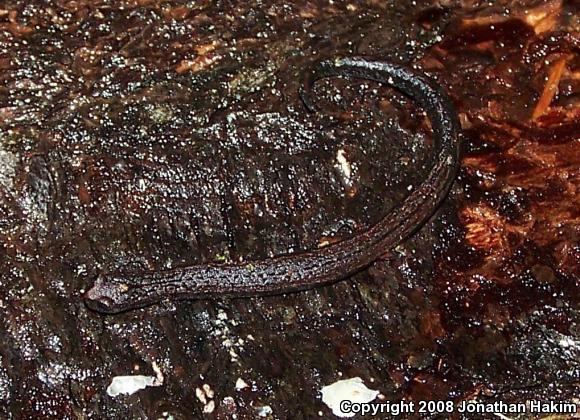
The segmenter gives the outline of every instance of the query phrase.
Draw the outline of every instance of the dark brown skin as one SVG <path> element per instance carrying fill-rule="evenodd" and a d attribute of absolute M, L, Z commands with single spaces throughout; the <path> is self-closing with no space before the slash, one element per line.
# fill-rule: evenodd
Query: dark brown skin
<path fill-rule="evenodd" d="M 342 279 L 366 267 L 386 251 L 394 247 L 418 228 L 430 217 L 446 196 L 453 182 L 458 165 L 460 127 L 453 105 L 445 93 L 424 75 L 403 66 L 381 61 L 370 61 L 363 58 L 339 58 L 319 62 L 306 74 L 301 96 L 308 109 L 314 111 L 314 106 L 309 93 L 313 84 L 321 78 L 344 76 L 372 80 L 394 87 L 415 100 L 426 112 L 431 122 L 434 134 L 434 157 L 431 169 L 425 180 L 402 202 L 371 228 L 351 238 L 314 251 L 281 256 L 259 261 L 222 264 L 203 264 L 163 271 L 130 274 L 106 273 L 98 277 L 94 285 L 85 295 L 87 305 L 93 310 L 104 313 L 117 313 L 151 305 L 166 299 L 183 299 L 234 296 L 249 296 L 263 294 L 277 294 L 308 289 Z"/>

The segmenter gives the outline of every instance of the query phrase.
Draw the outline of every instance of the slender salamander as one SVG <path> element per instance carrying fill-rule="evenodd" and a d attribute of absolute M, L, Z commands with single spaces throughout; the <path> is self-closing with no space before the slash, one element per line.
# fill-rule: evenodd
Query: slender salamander
<path fill-rule="evenodd" d="M 163 271 L 146 272 L 133 274 L 105 273 L 98 276 L 93 286 L 85 295 L 85 301 L 89 308 L 102 313 L 117 313 L 154 304 L 166 299 L 180 299 L 231 296 L 249 296 L 261 294 L 276 294 L 307 289 L 342 279 L 366 267 L 386 251 L 394 247 L 416 230 L 430 217 L 446 196 L 454 180 L 459 160 L 460 129 L 457 116 L 451 101 L 442 89 L 423 74 L 404 66 L 383 61 L 372 61 L 362 58 L 337 58 L 319 62 L 306 72 L 300 94 L 304 103 L 309 110 L 316 111 L 310 94 L 313 83 L 322 78 L 342 76 L 372 80 L 396 88 L 417 102 L 425 111 L 432 124 L 434 144 L 434 159 L 428 175 L 421 184 L 377 223 L 369 229 L 350 238 L 313 251 L 281 256 L 258 261 L 219 264 L 213 263 L 194 265 Z"/>

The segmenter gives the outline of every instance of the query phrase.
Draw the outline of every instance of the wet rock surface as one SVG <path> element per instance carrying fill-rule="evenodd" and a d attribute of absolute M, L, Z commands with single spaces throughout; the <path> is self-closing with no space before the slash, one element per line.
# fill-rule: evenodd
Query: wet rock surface
<path fill-rule="evenodd" d="M 0 332 L 0 412 L 6 418 L 309 418 L 333 416 L 320 399 L 319 389 L 342 378 L 358 377 L 388 400 L 437 399 L 523 402 L 530 399 L 574 400 L 580 379 L 579 282 L 580 278 L 579 205 L 578 9 L 574 2 L 417 2 L 300 2 L 6 1 L 0 7 L 0 304 L 3 314 Z M 301 72 L 315 59 L 337 54 L 356 54 L 411 63 L 441 82 L 456 103 L 464 130 L 462 166 L 453 192 L 429 223 L 366 270 L 343 282 L 303 293 L 248 299 L 172 302 L 115 316 L 101 316 L 84 307 L 82 295 L 100 272 L 114 269 L 155 270 L 202 262 L 263 258 L 315 248 L 367 228 L 420 182 L 429 166 L 430 128 L 420 109 L 396 91 L 365 81 L 325 80 L 315 87 L 324 115 L 308 114 L 297 95 Z M 109 395 L 106 391 L 114 376 L 155 376 L 155 384 L 130 395 Z"/>

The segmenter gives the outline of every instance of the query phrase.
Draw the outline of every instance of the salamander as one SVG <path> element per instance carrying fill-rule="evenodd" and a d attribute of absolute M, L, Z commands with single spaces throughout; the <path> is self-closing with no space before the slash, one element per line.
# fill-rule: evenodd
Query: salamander
<path fill-rule="evenodd" d="M 428 174 L 423 182 L 373 226 L 347 239 L 316 250 L 286 255 L 255 261 L 224 263 L 207 263 L 176 268 L 170 270 L 125 274 L 118 272 L 107 272 L 100 274 L 84 297 L 88 307 L 98 312 L 112 314 L 152 305 L 163 300 L 248 296 L 283 293 L 304 290 L 343 279 L 368 266 L 382 254 L 394 247 L 420 227 L 434 212 L 447 195 L 454 180 L 459 162 L 460 128 L 456 112 L 450 99 L 441 87 L 421 72 L 399 64 L 356 57 L 322 59 L 304 72 L 300 95 L 307 109 L 313 112 L 318 111 L 311 93 L 314 83 L 322 78 L 345 77 L 371 80 L 393 87 L 407 95 L 424 109 L 431 123 L 433 132 L 433 160 Z"/>

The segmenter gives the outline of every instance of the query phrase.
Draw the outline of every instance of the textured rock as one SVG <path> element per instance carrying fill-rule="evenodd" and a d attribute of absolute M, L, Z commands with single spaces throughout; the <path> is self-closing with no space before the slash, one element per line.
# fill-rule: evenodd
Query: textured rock
<path fill-rule="evenodd" d="M 11 1 L 0 5 L 0 276 L 0 413 L 7 418 L 233 418 L 311 418 L 332 416 L 317 394 L 324 385 L 356 376 L 390 400 L 431 398 L 523 401 L 533 398 L 569 399 L 578 395 L 580 338 L 578 310 L 580 270 L 578 184 L 578 9 L 572 2 L 440 2 L 436 3 L 312 1 L 281 2 Z M 414 105 L 394 91 L 370 83 L 336 80 L 318 84 L 319 101 L 335 118 L 308 115 L 297 96 L 299 71 L 315 58 L 336 54 L 359 54 L 413 63 L 437 78 L 455 100 L 465 130 L 463 164 L 454 190 L 430 223 L 367 270 L 334 285 L 299 294 L 251 299 L 173 302 L 116 316 L 101 316 L 86 309 L 81 297 L 99 272 L 115 268 L 153 270 L 204 261 L 262 257 L 313 248 L 326 241 L 339 240 L 372 223 L 421 179 L 429 162 L 429 128 Z M 129 375 L 158 376 L 152 366 L 158 366 L 164 385 L 113 398 L 105 392 L 113 377 Z M 538 100 L 556 77 L 559 90 L 546 109 Z M 563 59 L 565 64 L 559 77 L 553 70 Z M 248 387 L 235 386 L 240 377 Z"/>

